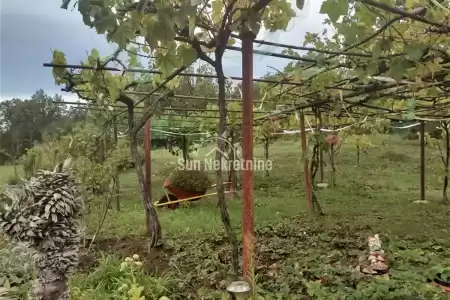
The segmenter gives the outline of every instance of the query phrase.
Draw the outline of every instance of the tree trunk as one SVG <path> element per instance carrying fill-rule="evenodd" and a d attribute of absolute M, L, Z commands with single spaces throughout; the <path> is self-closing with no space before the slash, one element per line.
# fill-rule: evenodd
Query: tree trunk
<path fill-rule="evenodd" d="M 116 207 L 116 210 L 119 211 L 121 210 L 120 197 L 120 170 L 117 170 L 117 177 L 115 183 L 115 190 L 114 194 Z M 114 147 L 117 148 L 118 144 L 118 134 L 117 121 L 116 116 L 113 116 L 113 127 L 114 143 Z"/>
<path fill-rule="evenodd" d="M 224 227 L 229 239 L 232 249 L 232 272 L 234 276 L 238 276 L 239 260 L 239 251 L 237 238 L 231 224 L 230 217 L 228 212 L 223 183 L 222 168 L 222 153 L 224 153 L 225 147 L 224 141 L 226 130 L 226 120 L 227 110 L 225 98 L 226 98 L 225 83 L 225 77 L 222 64 L 221 59 L 217 59 L 214 67 L 216 71 L 218 79 L 218 103 L 220 119 L 219 120 L 219 137 L 217 146 L 219 151 L 216 152 L 216 159 L 219 160 L 219 167 L 216 171 L 216 188 L 218 196 L 218 206 L 220 207 L 221 217 Z"/>
<path fill-rule="evenodd" d="M 145 179 L 142 168 L 142 160 L 139 154 L 138 150 L 137 135 L 138 131 L 134 126 L 134 112 L 133 105 L 132 101 L 130 105 L 128 102 L 128 120 L 130 143 L 130 150 L 133 162 L 134 162 L 138 181 L 144 207 L 146 215 L 146 223 L 147 233 L 149 237 L 149 248 L 152 248 L 162 246 L 162 238 L 161 229 L 158 217 L 155 209 L 151 200 L 151 196 L 148 192 Z"/>
<path fill-rule="evenodd" d="M 357 165 L 359 168 L 360 164 L 360 146 L 358 145 L 356 145 L 357 149 Z"/>
<path fill-rule="evenodd" d="M 33 287 L 30 292 L 29 298 L 33 300 L 69 300 L 68 278 L 63 274 L 57 274 L 51 266 L 42 270 L 37 270 L 37 278 L 34 283 Z"/>
<path fill-rule="evenodd" d="M 183 136 L 182 139 L 182 153 L 185 166 L 190 159 L 189 152 L 189 147 L 188 142 L 186 136 Z"/>
<path fill-rule="evenodd" d="M 324 214 L 323 210 L 318 200 L 317 196 L 315 192 L 316 185 L 316 181 L 315 179 L 318 169 L 319 171 L 319 166 L 321 142 L 320 141 L 316 139 L 316 142 L 313 148 L 313 152 L 310 165 L 311 183 L 312 200 L 313 208 L 314 213 L 316 213 L 320 216 L 323 216 Z"/>
<path fill-rule="evenodd" d="M 442 202 L 445 204 L 449 203 L 448 202 L 447 190 L 448 186 L 448 175 L 445 175 L 444 180 L 443 195 Z M 448 170 L 445 171 L 448 172 Z"/>
<path fill-rule="evenodd" d="M 132 158 L 135 165 L 135 168 L 142 197 L 142 201 L 144 205 L 146 216 L 147 233 L 148 233 L 150 239 L 149 242 L 149 247 L 152 248 L 162 245 L 162 240 L 161 229 L 158 217 L 156 211 L 151 202 L 151 197 L 148 192 L 146 185 L 141 163 L 141 159 L 138 152 L 137 141 L 136 136 L 130 136 L 131 140 L 130 147 Z"/>
<path fill-rule="evenodd" d="M 231 148 L 228 153 L 229 155 L 229 175 L 228 179 L 230 190 L 233 194 L 233 199 L 237 198 L 236 197 L 236 188 L 237 190 L 236 183 L 237 179 L 236 176 L 235 163 L 236 157 L 234 145 L 235 143 L 235 134 L 233 130 L 231 130 L 230 133 L 231 136 L 230 139 Z"/>
<path fill-rule="evenodd" d="M 101 137 L 97 140 L 98 144 L 98 163 L 103 163 L 105 160 L 105 138 L 103 137 Z"/>
<path fill-rule="evenodd" d="M 445 133 L 445 147 L 446 151 L 445 164 L 445 175 L 444 179 L 443 196 L 442 202 L 445 204 L 449 203 L 448 202 L 447 192 L 448 184 L 448 174 L 449 170 L 450 154 L 450 134 L 448 126 L 449 126 L 449 122 L 443 122 L 443 126 Z"/>
<path fill-rule="evenodd" d="M 335 167 L 334 156 L 335 152 L 334 145 L 330 145 L 330 162 L 332 170 L 331 171 L 331 186 L 335 186 L 335 171 L 336 171 Z"/>
<path fill-rule="evenodd" d="M 267 162 L 269 159 L 269 140 L 268 138 L 264 138 L 264 155 L 266 164 L 267 166 Z M 269 176 L 269 171 L 266 167 L 265 169 L 265 175 L 266 177 Z"/>
<path fill-rule="evenodd" d="M 318 161 L 320 173 L 320 182 L 323 183 L 324 181 L 324 168 L 323 149 L 323 137 L 320 142 L 319 149 L 319 157 Z M 322 127 L 322 122 L 321 113 L 319 109 L 317 109 L 317 118 L 318 122 L 316 125 L 316 129 L 319 133 Z"/>

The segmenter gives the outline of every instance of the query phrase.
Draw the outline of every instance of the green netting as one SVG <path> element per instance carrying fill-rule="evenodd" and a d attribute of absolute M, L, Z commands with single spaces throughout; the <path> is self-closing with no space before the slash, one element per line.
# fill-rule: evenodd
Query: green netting
<path fill-rule="evenodd" d="M 152 135 L 151 139 L 154 140 L 166 139 L 171 134 L 167 132 L 184 133 L 192 133 L 198 130 L 195 126 L 196 124 L 191 121 L 182 120 L 178 117 L 179 118 L 175 118 L 168 116 L 152 119 Z M 201 138 L 201 134 L 197 135 L 191 135 L 192 138 L 197 139 Z"/>

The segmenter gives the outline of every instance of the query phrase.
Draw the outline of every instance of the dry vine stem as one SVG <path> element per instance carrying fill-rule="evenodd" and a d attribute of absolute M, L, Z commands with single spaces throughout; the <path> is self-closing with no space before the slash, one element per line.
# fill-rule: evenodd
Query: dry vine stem
<path fill-rule="evenodd" d="M 79 255 L 80 238 L 79 221 L 82 214 L 83 204 L 69 170 L 71 160 L 67 159 L 64 163 L 56 166 L 53 172 L 47 171 L 38 171 L 37 177 L 33 177 L 17 186 L 7 186 L 4 193 L 0 196 L 10 205 L 5 206 L 0 215 L 0 230 L 4 231 L 11 238 L 27 242 L 37 251 L 37 258 L 35 264 L 37 275 L 33 288 L 29 293 L 29 298 L 35 300 L 69 300 L 68 282 L 69 276 L 74 270 L 78 263 Z"/>

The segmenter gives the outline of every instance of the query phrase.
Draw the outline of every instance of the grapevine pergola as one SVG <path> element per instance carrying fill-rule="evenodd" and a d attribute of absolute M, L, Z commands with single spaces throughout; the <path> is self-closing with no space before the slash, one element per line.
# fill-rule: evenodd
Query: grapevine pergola
<path fill-rule="evenodd" d="M 319 47 L 302 47 L 257 40 L 253 34 L 236 35 L 231 33 L 229 37 L 242 40 L 242 48 L 228 45 L 224 49 L 242 52 L 242 77 L 230 77 L 230 79 L 242 81 L 242 99 L 227 99 L 226 102 L 240 102 L 242 106 L 242 122 L 227 124 L 227 128 L 241 128 L 243 137 L 242 158 L 244 162 L 253 161 L 253 126 L 259 122 L 300 112 L 300 123 L 302 150 L 306 152 L 306 135 L 304 115 L 311 112 L 331 114 L 336 117 L 359 116 L 383 118 L 395 121 L 414 120 L 421 122 L 421 199 L 425 198 L 424 177 L 425 169 L 424 138 L 425 122 L 431 120 L 436 121 L 450 119 L 450 54 L 448 50 L 450 25 L 444 17 L 448 10 L 443 6 L 424 7 L 420 6 L 398 8 L 370 0 L 359 0 L 376 24 L 376 30 L 370 35 L 340 49 L 330 50 L 323 44 Z M 96 103 L 97 99 L 90 98 L 86 90 L 78 87 L 86 83 L 78 78 L 82 72 L 89 71 L 101 74 L 105 72 L 153 74 L 161 76 L 165 74 L 161 70 L 129 68 L 119 61 L 120 67 L 112 67 L 94 60 L 91 64 L 75 65 L 55 62 L 45 63 L 43 67 L 52 67 L 55 72 L 65 71 L 64 91 L 76 93 L 79 98 Z M 189 66 L 183 65 L 162 79 L 158 85 L 149 92 L 135 91 L 136 82 L 125 85 L 119 90 L 101 91 L 112 96 L 143 97 L 133 103 L 133 108 L 138 108 L 141 103 L 153 97 L 155 102 L 172 97 L 183 99 L 196 99 L 189 95 L 175 95 L 170 92 L 169 83 L 178 76 L 212 78 L 219 78 L 215 75 L 183 72 Z M 249 268 L 253 251 L 253 170 L 245 168 L 242 172 L 243 241 L 244 249 L 243 255 L 244 277 L 249 278 Z M 269 78 L 253 78 L 253 54 L 289 59 L 300 64 L 295 70 L 282 72 Z M 268 85 L 268 90 L 280 89 L 279 93 L 270 95 L 269 101 L 279 101 L 285 96 L 298 99 L 287 108 L 275 111 L 254 111 L 253 104 L 262 102 L 253 100 L 253 81 Z M 395 26 L 402 23 L 422 27 L 429 40 L 419 45 L 412 42 L 415 36 L 403 36 Z M 145 122 L 146 174 L 150 179 L 150 115 L 147 108 L 143 106 L 141 122 Z M 254 43 L 283 48 L 291 55 L 253 50 Z M 306 194 L 308 205 L 312 205 L 311 187 L 309 181 L 308 160 L 305 154 L 304 165 Z M 161 107 L 162 115 L 177 115 L 167 111 L 184 112 L 191 110 Z M 256 11 L 263 9 L 271 0 L 259 2 L 252 7 Z M 338 17 L 329 8 L 327 12 L 332 22 L 337 24 Z M 294 50 L 308 51 L 312 57 L 298 55 Z M 220 115 L 219 122 L 227 122 L 220 110 L 214 110 Z M 174 40 L 185 43 L 186 38 L 181 36 Z M 102 109 L 102 106 L 89 105 L 89 109 Z M 125 108 L 114 116 L 126 113 L 126 106 L 117 106 Z M 389 19 L 385 18 L 380 12 L 389 13 Z M 371 48 L 369 52 L 360 49 L 367 46 Z M 202 117 L 197 108 L 195 118 Z M 213 98 L 202 97 L 202 100 L 218 100 Z M 177 116 L 190 118 L 188 113 Z M 393 46 L 394 40 L 403 46 Z M 204 118 L 217 118 L 205 114 Z M 202 46 L 208 46 L 196 41 Z"/>

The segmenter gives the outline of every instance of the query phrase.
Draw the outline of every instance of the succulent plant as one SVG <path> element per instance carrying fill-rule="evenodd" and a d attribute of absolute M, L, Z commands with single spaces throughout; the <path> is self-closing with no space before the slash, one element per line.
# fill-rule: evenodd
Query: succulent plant
<path fill-rule="evenodd" d="M 64 300 L 69 299 L 67 284 L 68 277 L 74 270 L 78 263 L 80 241 L 79 232 L 79 222 L 82 213 L 83 205 L 73 178 L 69 170 L 70 159 L 63 164 L 58 165 L 53 172 L 47 171 L 39 171 L 36 176 L 16 186 L 7 186 L 1 195 L 3 203 L 7 203 L 0 212 L 0 229 L 13 239 L 28 242 L 36 252 L 36 259 L 35 264 L 37 276 L 33 289 L 30 293 L 30 298 L 37 300 Z"/>

